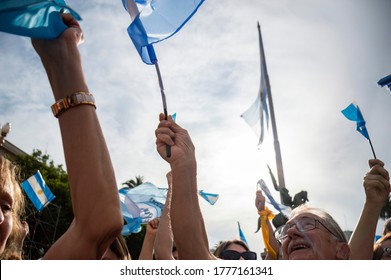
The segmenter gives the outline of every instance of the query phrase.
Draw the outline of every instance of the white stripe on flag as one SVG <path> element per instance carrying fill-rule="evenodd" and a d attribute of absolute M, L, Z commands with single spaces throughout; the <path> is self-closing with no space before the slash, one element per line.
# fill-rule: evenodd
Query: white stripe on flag
<path fill-rule="evenodd" d="M 35 175 L 27 179 L 30 185 L 40 202 L 44 205 L 47 203 L 48 199 L 39 183 L 35 177 L 40 175 L 36 174 Z"/>

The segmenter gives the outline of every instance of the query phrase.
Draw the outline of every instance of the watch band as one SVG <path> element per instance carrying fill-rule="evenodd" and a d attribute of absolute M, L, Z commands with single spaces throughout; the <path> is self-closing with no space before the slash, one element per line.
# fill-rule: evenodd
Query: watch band
<path fill-rule="evenodd" d="M 76 106 L 83 105 L 88 105 L 93 106 L 96 110 L 95 100 L 92 94 L 91 93 L 81 92 L 76 92 L 62 99 L 56 101 L 51 107 L 53 113 L 56 118 L 57 118 L 63 113 L 69 109 Z"/>

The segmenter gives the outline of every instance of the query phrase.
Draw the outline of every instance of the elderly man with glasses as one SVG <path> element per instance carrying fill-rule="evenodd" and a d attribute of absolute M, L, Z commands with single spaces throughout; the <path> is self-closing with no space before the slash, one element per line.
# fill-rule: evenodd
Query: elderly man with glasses
<path fill-rule="evenodd" d="M 323 210 L 302 205 L 294 209 L 291 214 L 291 217 L 285 225 L 280 229 L 280 233 L 278 239 L 281 243 L 282 258 L 286 260 L 342 260 L 349 259 L 350 254 L 350 250 L 347 239 L 342 230 L 333 218 Z"/>

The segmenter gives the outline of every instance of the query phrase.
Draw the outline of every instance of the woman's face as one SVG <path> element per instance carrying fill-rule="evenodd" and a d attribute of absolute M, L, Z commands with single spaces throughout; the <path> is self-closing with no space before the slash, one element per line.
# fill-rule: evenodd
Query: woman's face
<path fill-rule="evenodd" d="M 13 221 L 13 217 L 12 212 L 14 200 L 14 190 L 12 185 L 8 179 L 0 190 L 0 254 L 4 251 L 7 241 L 11 233 L 12 229 Z"/>

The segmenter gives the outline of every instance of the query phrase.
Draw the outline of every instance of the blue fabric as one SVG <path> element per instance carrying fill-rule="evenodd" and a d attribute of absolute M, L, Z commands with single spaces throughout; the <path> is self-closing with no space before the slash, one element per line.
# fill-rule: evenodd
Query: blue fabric
<path fill-rule="evenodd" d="M 378 85 L 380 85 L 382 87 L 387 86 L 390 91 L 391 91 L 391 74 L 383 78 L 378 81 Z"/>
<path fill-rule="evenodd" d="M 287 206 L 280 204 L 275 200 L 265 182 L 261 179 L 262 180 L 259 180 L 257 184 L 263 192 L 267 198 L 269 203 L 278 211 L 286 217 L 289 216 L 290 212 L 291 212 L 291 208 Z"/>
<path fill-rule="evenodd" d="M 348 119 L 352 121 L 355 121 L 357 124 L 356 130 L 362 134 L 363 136 L 369 140 L 369 135 L 365 125 L 366 125 L 366 123 L 360 110 L 359 106 L 353 102 L 347 107 L 343 110 L 341 111 L 344 116 Z"/>
<path fill-rule="evenodd" d="M 45 182 L 39 170 L 38 169 L 37 173 L 30 177 L 20 184 L 33 204 L 40 213 L 46 205 L 47 206 L 55 197 Z"/>
<path fill-rule="evenodd" d="M 238 224 L 239 234 L 240 240 L 247 244 L 248 246 L 248 243 L 244 235 L 244 234 L 241 229 L 240 224 L 241 223 L 237 222 Z"/>
<path fill-rule="evenodd" d="M 119 190 L 122 214 L 127 224 L 123 229 L 123 235 L 125 235 L 139 231 L 141 227 L 141 224 L 145 224 L 153 219 L 161 216 L 166 199 L 166 191 L 157 187 L 151 183 L 147 182 L 133 188 L 123 188 Z"/>
<path fill-rule="evenodd" d="M 148 1 L 144 0 L 121 0 L 125 9 L 129 14 L 131 18 L 131 23 L 127 30 L 130 37 L 144 63 L 152 65 L 156 59 L 156 55 L 154 51 L 153 44 L 164 40 L 172 36 L 181 29 L 194 14 L 204 1 L 205 0 L 152 0 Z"/>
<path fill-rule="evenodd" d="M 81 17 L 73 10 L 67 6 L 63 0 L 56 0 L 52 1 L 44 0 L 3 0 L 0 4 L 0 31 L 17 35 L 34 38 L 51 39 L 58 37 L 67 27 L 63 22 L 60 13 L 65 12 L 71 13 L 76 20 L 81 20 Z"/>
<path fill-rule="evenodd" d="M 206 201 L 212 205 L 214 205 L 218 199 L 219 198 L 219 194 L 207 193 L 202 190 L 201 190 L 198 192 L 200 196 L 206 200 Z"/>

